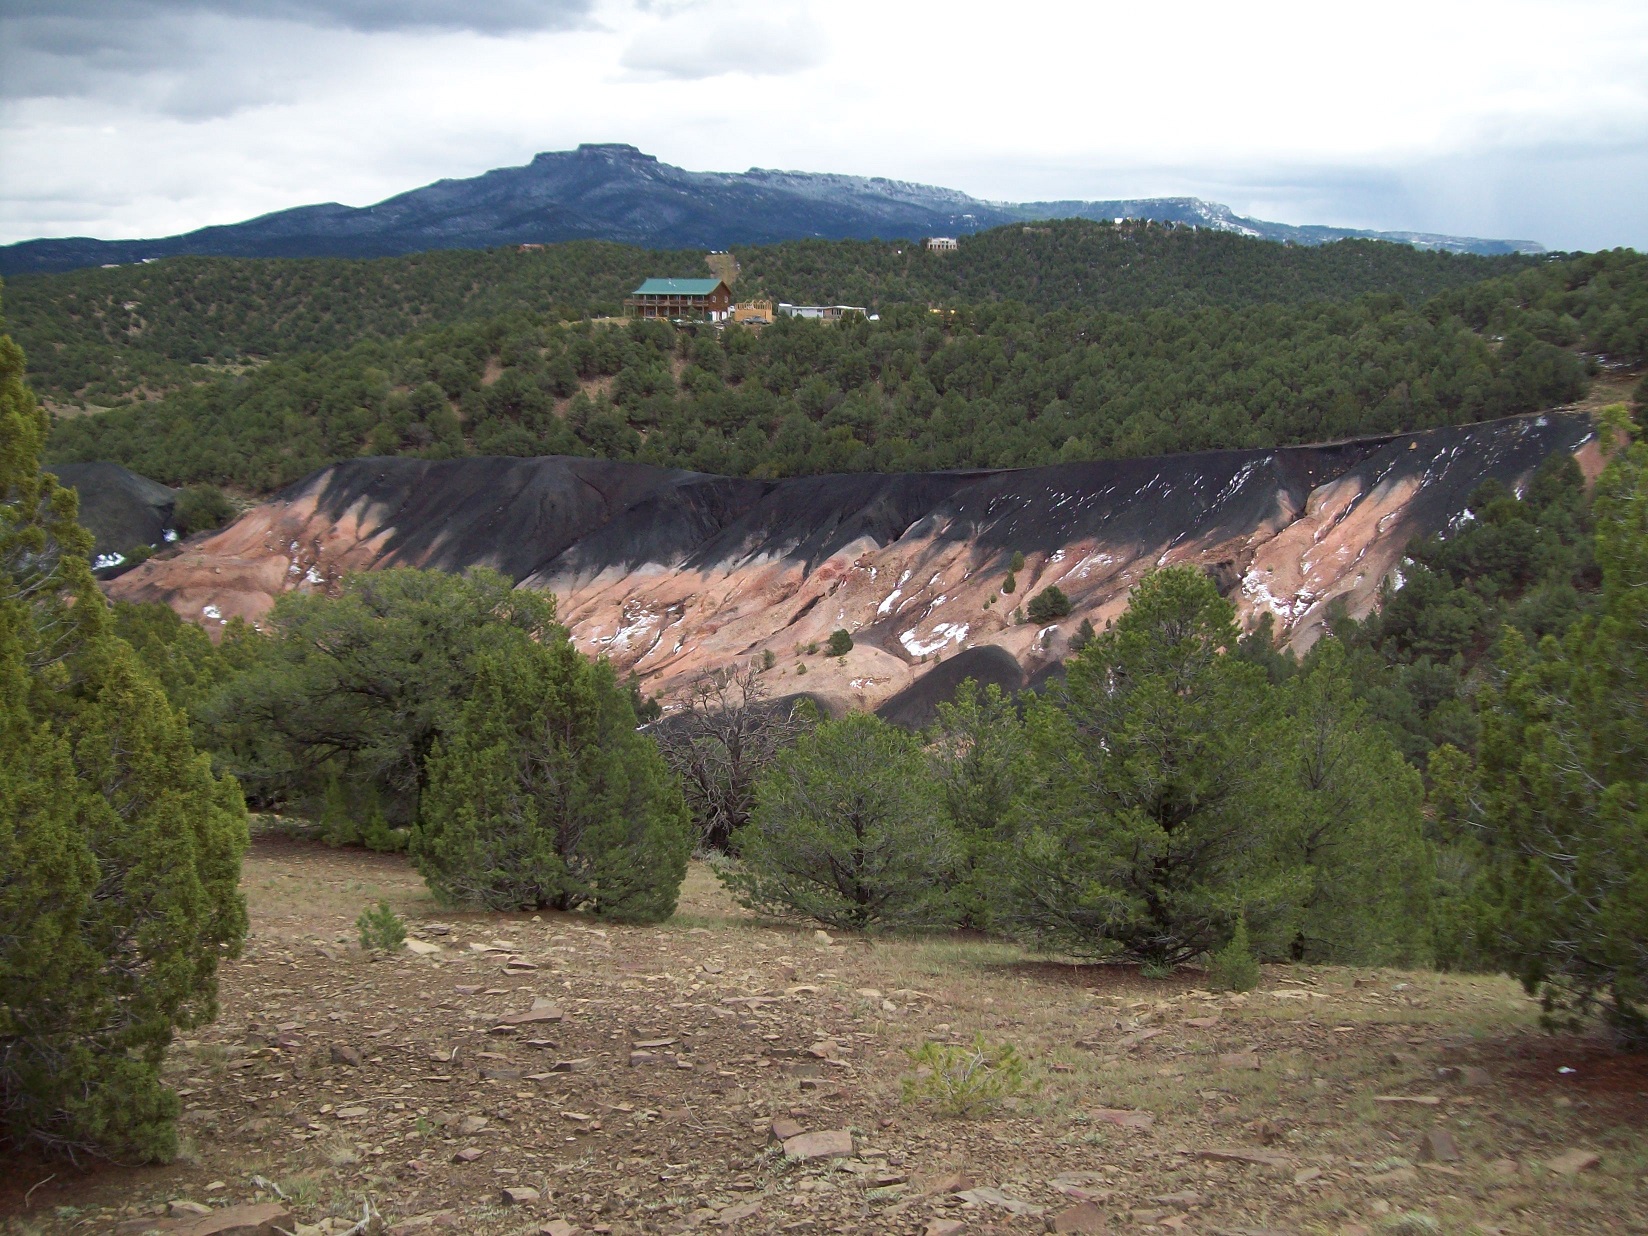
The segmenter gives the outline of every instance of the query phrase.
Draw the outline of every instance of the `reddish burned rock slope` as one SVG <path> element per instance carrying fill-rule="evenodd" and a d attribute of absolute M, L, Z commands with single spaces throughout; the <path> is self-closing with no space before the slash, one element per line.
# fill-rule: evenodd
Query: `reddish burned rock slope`
<path fill-rule="evenodd" d="M 1286 640 L 1301 649 L 1318 637 L 1328 603 L 1342 597 L 1353 615 L 1367 612 L 1412 536 L 1444 530 L 1461 517 L 1473 489 L 1489 477 L 1516 486 L 1553 453 L 1573 453 L 1594 464 L 1596 435 L 1583 415 L 1549 414 L 1328 446 L 1206 453 L 1013 470 L 749 480 L 580 458 L 421 460 L 394 458 L 355 459 L 315 473 L 206 539 L 143 565 L 108 586 L 117 598 L 165 601 L 183 615 L 211 626 L 236 616 L 259 621 L 282 591 L 328 587 L 344 572 L 407 565 L 455 571 L 482 564 L 556 597 L 578 645 L 639 673 L 649 690 L 666 694 L 700 671 L 770 650 L 778 660 L 778 692 L 806 690 L 848 707 L 875 707 L 963 648 L 995 646 L 1014 657 L 1028 677 L 1060 657 L 1084 616 L 1099 626 L 1123 610 L 1129 588 L 1155 565 L 1192 562 L 1211 573 L 1249 622 L 1269 610 Z M 1015 619 L 1015 609 L 1053 583 L 1075 603 L 1071 616 L 1045 629 Z M 839 627 L 852 632 L 856 647 L 842 660 L 803 652 Z M 999 593 L 1013 553 L 1026 557 L 1013 595 Z"/>

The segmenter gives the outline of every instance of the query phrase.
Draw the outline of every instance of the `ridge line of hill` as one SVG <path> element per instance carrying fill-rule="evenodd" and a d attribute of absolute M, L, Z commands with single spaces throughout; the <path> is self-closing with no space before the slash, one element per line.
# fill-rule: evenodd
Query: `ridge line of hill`
<path fill-rule="evenodd" d="M 937 186 L 848 175 L 752 169 L 743 173 L 690 172 L 623 144 L 585 144 L 572 151 L 540 153 L 525 165 L 492 170 L 470 178 L 443 179 L 360 208 L 334 203 L 304 205 L 245 220 L 154 239 L 38 238 L 0 246 L 0 275 L 47 272 L 189 255 L 255 257 L 378 257 L 434 250 L 601 239 L 655 248 L 713 248 L 807 239 L 966 236 L 992 227 L 1060 218 L 1146 219 L 1310 246 L 1348 238 L 1374 239 L 1442 251 L 1483 254 L 1544 253 L 1536 242 L 1268 222 L 1241 216 L 1222 204 L 1186 197 L 993 203 Z"/>

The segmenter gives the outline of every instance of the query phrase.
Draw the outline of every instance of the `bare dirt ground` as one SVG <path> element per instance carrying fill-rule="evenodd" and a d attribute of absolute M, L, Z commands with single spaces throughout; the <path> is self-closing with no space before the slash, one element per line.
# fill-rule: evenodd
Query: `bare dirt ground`
<path fill-rule="evenodd" d="M 1274 966 L 1248 995 L 1212 994 L 1194 971 L 1150 981 L 1125 968 L 1050 963 L 990 939 L 833 939 L 748 917 L 696 866 L 675 919 L 659 927 L 622 927 L 575 915 L 450 915 L 433 904 L 404 860 L 261 835 L 244 867 L 254 929 L 242 958 L 223 967 L 221 1019 L 176 1046 L 167 1069 L 184 1102 L 184 1155 L 169 1167 L 81 1169 L 29 1159 L 0 1164 L 0 1233 L 189 1231 L 174 1202 L 217 1208 L 284 1197 L 302 1236 L 349 1231 L 369 1198 L 392 1233 L 1003 1233 L 1173 1230 L 1209 1233 L 1558 1233 L 1648 1231 L 1648 1057 L 1617 1054 L 1599 1040 L 1541 1035 L 1531 1002 L 1503 979 Z M 964 1044 L 980 1033 L 1027 1056 L 1029 1089 L 987 1117 L 950 1117 L 900 1098 L 910 1050 L 928 1039 Z M 440 951 L 374 960 L 355 943 L 354 917 L 382 896 L 406 918 L 417 943 Z M 774 1138 L 779 1133 L 842 1131 L 851 1153 L 799 1160 Z M 536 1191 L 537 1199 L 508 1203 L 505 1189 Z"/>

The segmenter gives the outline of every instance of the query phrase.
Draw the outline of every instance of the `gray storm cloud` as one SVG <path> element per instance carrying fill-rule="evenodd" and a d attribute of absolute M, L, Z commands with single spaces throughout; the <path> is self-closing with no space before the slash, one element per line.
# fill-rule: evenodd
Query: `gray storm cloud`
<path fill-rule="evenodd" d="M 587 20 L 594 0 L 119 0 L 5 0 L 0 5 L 0 22 L 53 20 L 60 24 L 84 25 L 87 37 L 135 22 L 214 15 L 234 18 L 276 20 L 370 32 L 419 29 L 470 30 L 491 34 L 574 27 Z"/>
<path fill-rule="evenodd" d="M 300 63 L 316 33 L 344 31 L 361 34 L 470 32 L 489 36 L 578 28 L 588 23 L 595 0 L 122 0 L 0 0 L 0 99 L 63 98 L 131 93 L 163 113 L 194 119 L 230 113 L 244 106 L 285 97 L 309 75 Z M 155 78 L 135 87 L 133 79 Z"/>

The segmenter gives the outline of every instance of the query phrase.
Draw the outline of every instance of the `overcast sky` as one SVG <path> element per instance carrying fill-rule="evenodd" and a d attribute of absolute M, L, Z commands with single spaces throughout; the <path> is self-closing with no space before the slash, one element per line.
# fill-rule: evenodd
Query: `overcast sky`
<path fill-rule="evenodd" d="M 935 183 L 993 199 L 1103 198 L 1195 194 L 1265 219 L 1537 240 L 1553 248 L 1648 247 L 1648 0 L 1394 0 L 1354 6 L 1320 0 L 1158 4 L 1104 0 L 916 3 L 905 0 L 0 0 L 0 241 L 55 235 L 160 236 L 312 202 L 369 203 L 438 178 L 467 176 L 584 142 L 624 141 L 689 170 L 737 171 L 753 166 L 878 175 Z"/>

